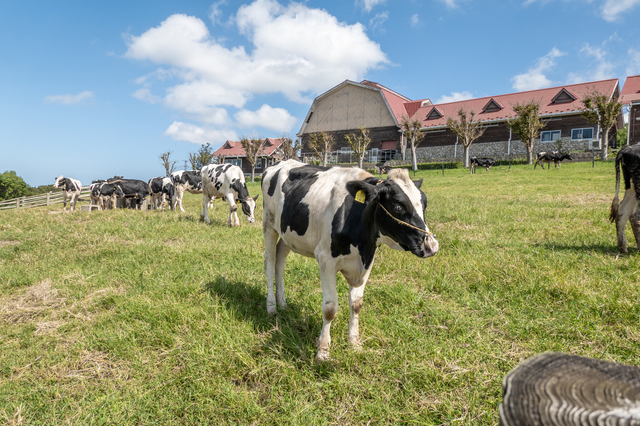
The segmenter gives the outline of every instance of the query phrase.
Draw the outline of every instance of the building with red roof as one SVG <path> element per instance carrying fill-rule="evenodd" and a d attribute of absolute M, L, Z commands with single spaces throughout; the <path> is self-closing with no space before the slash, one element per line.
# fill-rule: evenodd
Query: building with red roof
<path fill-rule="evenodd" d="M 246 153 L 240 141 L 231 141 L 227 140 L 219 149 L 214 152 L 214 156 L 218 157 L 223 156 L 225 162 L 240 166 L 245 174 L 250 174 L 252 170 L 251 165 L 247 159 Z M 261 173 L 267 167 L 275 163 L 278 159 L 277 150 L 283 142 L 282 138 L 266 138 L 263 142 L 263 149 L 255 166 L 255 171 Z"/>
<path fill-rule="evenodd" d="M 448 118 L 457 119 L 459 109 L 475 113 L 475 119 L 485 123 L 485 132 L 471 147 L 470 156 L 499 156 L 512 154 L 524 154 L 526 150 L 523 144 L 514 139 L 507 126 L 507 121 L 515 117 L 514 106 L 534 101 L 540 105 L 540 115 L 545 125 L 535 146 L 536 151 L 553 150 L 578 151 L 599 147 L 597 126 L 587 121 L 581 114 L 585 97 L 594 93 L 606 94 L 609 99 L 618 99 L 620 95 L 618 79 L 604 80 L 479 98 L 447 103 L 434 104 L 428 99 L 414 101 L 377 83 L 365 80 L 359 83 L 347 80 L 317 97 L 313 103 L 298 134 L 303 143 L 303 157 L 309 156 L 308 139 L 309 135 L 316 132 L 325 132 L 333 134 L 336 150 L 348 150 L 344 135 L 359 132 L 360 126 L 369 129 L 371 138 L 369 161 L 375 162 L 401 158 L 406 145 L 401 128 L 402 117 L 420 121 L 425 133 L 417 148 L 419 158 L 430 159 L 462 157 L 462 146 L 458 147 L 456 136 L 446 126 Z M 611 146 L 615 146 L 617 130 L 624 126 L 622 113 L 614 129 L 609 132 Z M 640 87 L 636 87 L 636 93 L 640 100 Z"/>
<path fill-rule="evenodd" d="M 627 136 L 627 144 L 635 144 L 640 143 L 640 75 L 627 77 L 621 92 L 620 102 L 629 109 L 629 124 Z"/>

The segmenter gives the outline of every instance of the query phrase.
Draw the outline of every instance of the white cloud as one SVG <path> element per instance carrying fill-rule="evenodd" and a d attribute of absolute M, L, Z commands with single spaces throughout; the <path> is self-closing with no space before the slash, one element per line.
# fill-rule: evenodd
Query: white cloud
<path fill-rule="evenodd" d="M 146 101 L 153 104 L 162 102 L 162 98 L 159 97 L 152 94 L 150 90 L 145 88 L 141 88 L 136 91 L 132 94 L 132 96 L 140 100 Z"/>
<path fill-rule="evenodd" d="M 555 64 L 555 59 L 565 55 L 566 53 L 561 51 L 554 47 L 548 54 L 538 59 L 535 65 L 529 69 L 526 73 L 520 74 L 512 78 L 513 83 L 512 87 L 518 91 L 523 91 L 541 89 L 552 85 L 552 81 L 547 78 L 545 74 L 548 71 L 552 69 Z"/>
<path fill-rule="evenodd" d="M 291 116 L 288 111 L 282 108 L 274 108 L 266 104 L 256 111 L 242 110 L 235 114 L 235 118 L 240 126 L 245 127 L 261 127 L 279 132 L 289 132 L 297 121 L 295 117 Z"/>
<path fill-rule="evenodd" d="M 204 128 L 193 124 L 175 121 L 165 130 L 164 134 L 167 136 L 171 136 L 174 140 L 186 141 L 198 144 L 204 144 L 209 143 L 213 144 L 222 143 L 228 140 L 238 140 L 238 136 L 236 132 L 232 130 L 221 130 Z"/>
<path fill-rule="evenodd" d="M 568 82 L 572 84 L 584 82 L 588 81 L 608 79 L 614 77 L 614 73 L 615 65 L 607 60 L 608 52 L 601 47 L 593 47 L 587 43 L 579 52 L 586 54 L 587 57 L 591 57 L 596 60 L 592 62 L 595 66 L 585 72 L 577 73 L 569 73 Z"/>
<path fill-rule="evenodd" d="M 411 16 L 410 21 L 412 26 L 417 26 L 420 24 L 419 15 L 417 14 L 415 14 Z"/>
<path fill-rule="evenodd" d="M 209 10 L 209 18 L 212 23 L 214 25 L 218 23 L 220 19 L 222 13 L 220 10 L 220 6 L 228 4 L 226 0 L 221 0 L 212 4 Z"/>
<path fill-rule="evenodd" d="M 341 22 L 324 10 L 310 8 L 303 4 L 293 2 L 283 6 L 274 0 L 256 0 L 251 4 L 240 6 L 234 20 L 239 32 L 247 38 L 249 49 L 242 45 L 224 46 L 212 36 L 204 22 L 196 17 L 179 14 L 169 16 L 165 21 L 137 36 L 128 36 L 126 56 L 134 60 L 151 62 L 162 67 L 136 81 L 149 91 L 136 92 L 139 99 L 153 100 L 150 90 L 153 84 L 174 84 L 166 90 L 163 102 L 166 106 L 184 114 L 191 119 L 227 127 L 231 126 L 229 108 L 240 109 L 251 99 L 263 95 L 282 94 L 289 100 L 300 103 L 309 103 L 313 96 L 346 79 L 361 80 L 369 70 L 390 62 L 377 43 L 368 38 L 364 26 L 359 23 L 351 25 Z M 211 17 L 216 23 L 220 16 L 217 2 L 211 9 Z"/>
<path fill-rule="evenodd" d="M 384 23 L 388 18 L 388 10 L 377 14 L 370 20 L 369 25 L 372 30 L 382 30 L 382 28 L 381 28 Z"/>
<path fill-rule="evenodd" d="M 69 105 L 81 103 L 94 98 L 93 92 L 89 91 L 84 91 L 80 93 L 75 95 L 67 94 L 69 95 L 58 95 L 48 96 L 44 98 L 44 101 L 48 103 L 57 103 L 65 105 Z"/>
<path fill-rule="evenodd" d="M 640 74 L 640 51 L 635 50 L 630 48 L 628 51 L 629 58 L 628 65 L 626 71 L 627 76 L 636 75 Z"/>
<path fill-rule="evenodd" d="M 370 12 L 374 6 L 384 3 L 387 0 L 360 0 L 356 2 L 356 4 L 360 3 L 362 7 L 365 11 Z"/>
<path fill-rule="evenodd" d="M 470 99 L 474 98 L 473 97 L 472 93 L 468 91 L 464 91 L 462 92 L 451 92 L 451 95 L 444 95 L 438 99 L 435 103 L 436 104 L 455 102 Z"/>
<path fill-rule="evenodd" d="M 449 8 L 453 9 L 458 7 L 458 3 L 457 5 L 456 2 L 458 0 L 439 0 L 444 3 Z"/>
<path fill-rule="evenodd" d="M 640 0 L 606 0 L 602 8 L 602 18 L 609 22 L 613 22 L 617 21 L 621 14 L 625 13 L 639 4 L 640 4 Z"/>

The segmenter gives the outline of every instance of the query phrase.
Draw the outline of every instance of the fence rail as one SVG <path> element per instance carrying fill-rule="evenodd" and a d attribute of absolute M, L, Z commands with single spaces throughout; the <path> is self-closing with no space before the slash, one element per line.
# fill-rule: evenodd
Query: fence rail
<path fill-rule="evenodd" d="M 64 196 L 62 191 L 58 192 L 59 191 L 53 192 L 51 191 L 47 193 L 30 196 L 26 196 L 0 201 L 0 210 L 11 209 L 36 207 L 47 206 L 64 202 Z M 89 199 L 90 193 L 90 186 L 86 186 L 81 189 L 80 198 L 85 197 L 83 201 Z"/>

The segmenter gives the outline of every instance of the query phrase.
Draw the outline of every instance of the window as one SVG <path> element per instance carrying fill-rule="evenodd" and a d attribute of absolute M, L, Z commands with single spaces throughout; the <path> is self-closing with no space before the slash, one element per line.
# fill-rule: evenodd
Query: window
<path fill-rule="evenodd" d="M 238 158 L 234 159 L 225 159 L 225 163 L 229 163 L 239 167 L 242 167 L 242 160 Z"/>
<path fill-rule="evenodd" d="M 576 129 L 572 129 L 571 134 L 571 139 L 574 140 L 580 140 L 593 139 L 593 128 L 580 128 Z"/>
<path fill-rule="evenodd" d="M 541 132 L 540 138 L 541 142 L 545 143 L 546 142 L 554 142 L 561 139 L 561 132 L 558 130 L 555 131 L 545 131 Z"/>
<path fill-rule="evenodd" d="M 262 159 L 261 157 L 257 159 L 255 166 L 256 169 L 261 169 L 262 167 Z"/>

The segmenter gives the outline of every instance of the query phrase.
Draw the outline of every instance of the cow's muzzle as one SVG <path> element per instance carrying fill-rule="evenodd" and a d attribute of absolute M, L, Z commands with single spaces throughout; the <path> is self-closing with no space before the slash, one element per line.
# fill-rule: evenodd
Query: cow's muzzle
<path fill-rule="evenodd" d="M 412 250 L 412 253 L 418 256 L 423 258 L 427 258 L 433 256 L 438 252 L 439 248 L 439 242 L 435 239 L 435 235 L 431 234 L 426 234 L 422 244 L 414 250 Z"/>

